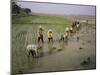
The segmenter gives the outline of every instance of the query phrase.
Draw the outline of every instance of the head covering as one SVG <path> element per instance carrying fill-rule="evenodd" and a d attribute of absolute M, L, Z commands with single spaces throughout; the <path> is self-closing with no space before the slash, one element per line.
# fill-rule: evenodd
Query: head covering
<path fill-rule="evenodd" d="M 65 31 L 69 31 L 69 29 L 70 28 L 66 27 Z"/>
<path fill-rule="evenodd" d="M 39 30 L 43 31 L 43 29 L 41 25 L 39 26 Z"/>
<path fill-rule="evenodd" d="M 52 29 L 47 30 L 50 32 L 52 32 Z"/>
<path fill-rule="evenodd" d="M 73 30 L 72 26 L 71 28 L 70 26 L 70 30 Z"/>
<path fill-rule="evenodd" d="M 40 28 L 42 28 L 41 24 L 39 27 Z"/>

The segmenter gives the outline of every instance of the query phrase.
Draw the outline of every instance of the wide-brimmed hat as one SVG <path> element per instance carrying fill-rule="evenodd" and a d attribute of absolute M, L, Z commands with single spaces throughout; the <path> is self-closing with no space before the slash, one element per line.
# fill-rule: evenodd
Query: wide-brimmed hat
<path fill-rule="evenodd" d="M 41 24 L 39 27 L 40 28 L 42 28 Z"/>
<path fill-rule="evenodd" d="M 50 32 L 52 32 L 52 29 L 47 30 Z"/>
<path fill-rule="evenodd" d="M 68 31 L 69 29 L 70 28 L 66 27 L 65 31 Z"/>

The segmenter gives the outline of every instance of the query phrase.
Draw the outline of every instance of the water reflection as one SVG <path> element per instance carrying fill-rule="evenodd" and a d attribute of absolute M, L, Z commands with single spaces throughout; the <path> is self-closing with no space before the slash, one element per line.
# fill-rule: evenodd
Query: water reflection
<path fill-rule="evenodd" d="M 52 54 L 53 50 L 53 43 L 51 42 L 49 43 L 48 44 L 48 53 L 51 54 Z"/>
<path fill-rule="evenodd" d="M 66 42 L 62 41 L 58 42 L 52 43 L 48 43 L 48 52 L 49 54 L 53 54 L 54 52 L 54 54 L 58 52 L 59 51 L 60 51 L 64 50 L 68 43 L 66 40 Z"/>
<path fill-rule="evenodd" d="M 40 64 L 38 62 L 38 58 L 28 58 L 28 70 L 32 69 L 36 67 L 38 66 L 36 65 Z"/>
<path fill-rule="evenodd" d="M 59 41 L 58 50 L 59 51 L 61 51 L 65 49 L 65 45 L 66 47 L 68 43 L 68 41 L 64 42 L 65 41 L 61 41 L 60 43 Z"/>
<path fill-rule="evenodd" d="M 42 57 L 44 53 L 43 50 L 43 48 L 44 44 L 42 43 L 38 43 L 38 50 L 37 48 L 38 52 L 38 57 Z"/>

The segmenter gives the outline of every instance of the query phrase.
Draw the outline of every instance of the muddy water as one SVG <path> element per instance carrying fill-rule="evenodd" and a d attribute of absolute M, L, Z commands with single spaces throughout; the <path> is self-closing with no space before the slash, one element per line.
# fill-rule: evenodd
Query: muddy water
<path fill-rule="evenodd" d="M 81 29 L 80 30 L 78 34 L 75 33 L 68 37 L 68 41 L 64 42 L 60 42 L 56 39 L 59 39 L 59 36 L 54 36 L 54 38 L 55 38 L 53 43 L 48 43 L 46 38 L 45 41 L 42 45 L 42 43 L 35 43 L 40 46 L 40 49 L 38 51 L 38 58 L 27 57 L 26 53 L 25 52 L 26 45 L 34 42 L 36 41 L 32 40 L 37 38 L 31 38 L 33 37 L 32 34 L 34 34 L 34 31 L 31 26 L 28 26 L 30 30 L 29 31 L 26 25 L 26 29 L 23 30 L 27 30 L 27 32 L 23 32 L 25 33 L 19 38 L 17 38 L 17 42 L 15 42 L 14 46 L 16 46 L 16 48 L 14 48 L 12 53 L 14 54 L 12 56 L 13 60 L 13 72 L 18 73 L 25 73 L 36 72 L 51 71 L 68 70 L 85 69 L 94 69 L 96 66 L 96 58 L 95 54 L 96 50 L 95 45 L 95 25 L 93 24 L 85 25 L 83 24 Z M 79 40 L 77 40 L 77 35 L 79 38 Z M 27 36 L 27 37 L 24 36 L 28 35 Z M 54 33 L 57 34 L 59 33 Z M 18 41 L 19 40 L 20 38 L 20 41 Z M 90 62 L 87 62 L 88 61 Z"/>
<path fill-rule="evenodd" d="M 27 65 L 23 66 L 25 67 L 26 66 L 28 67 L 24 69 L 23 68 L 23 73 L 34 72 L 52 71 L 67 70 L 85 69 L 94 69 L 96 66 L 95 51 L 96 53 L 95 46 L 95 25 L 91 25 L 93 26 L 88 26 L 88 30 L 86 30 L 86 26 L 82 28 L 79 32 L 79 34 L 73 34 L 72 37 L 69 37 L 67 42 L 62 42 L 56 41 L 52 43 L 47 43 L 46 41 L 43 45 L 42 43 L 38 44 L 38 45 L 42 47 L 38 50 L 39 54 L 39 57 L 37 58 L 30 58 L 32 57 L 28 58 L 28 60 Z M 86 63 L 82 65 L 80 64 L 83 62 L 88 60 L 88 57 L 90 62 L 88 64 Z M 77 36 L 79 36 L 79 40 L 77 40 Z"/>

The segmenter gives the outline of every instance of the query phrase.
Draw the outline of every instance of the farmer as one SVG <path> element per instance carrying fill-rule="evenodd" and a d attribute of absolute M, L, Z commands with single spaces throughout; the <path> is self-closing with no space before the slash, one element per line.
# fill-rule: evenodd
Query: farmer
<path fill-rule="evenodd" d="M 78 31 L 80 27 L 80 23 L 78 21 L 76 25 L 77 31 Z"/>
<path fill-rule="evenodd" d="M 66 27 L 65 32 L 69 32 L 69 27 Z"/>
<path fill-rule="evenodd" d="M 43 36 L 43 29 L 41 25 L 40 25 L 38 29 L 38 43 L 39 43 L 41 39 L 42 43 L 44 43 Z"/>
<path fill-rule="evenodd" d="M 32 55 L 34 57 L 38 56 L 37 55 L 37 45 L 33 44 L 29 44 L 28 46 L 27 44 L 26 50 L 28 54 L 28 56 Z"/>
<path fill-rule="evenodd" d="M 69 29 L 70 33 L 73 33 L 73 30 L 72 25 Z"/>
<path fill-rule="evenodd" d="M 66 26 L 65 33 L 66 34 L 63 34 L 68 36 L 70 31 L 70 29 L 71 28 L 67 27 Z"/>
<path fill-rule="evenodd" d="M 48 33 L 48 42 L 53 41 L 53 33 L 51 29 L 49 29 L 47 35 Z"/>
<path fill-rule="evenodd" d="M 65 40 L 66 39 L 68 39 L 70 29 L 68 28 L 70 27 L 66 27 L 64 35 Z"/>
<path fill-rule="evenodd" d="M 68 33 L 66 31 L 65 33 L 61 35 L 61 39 L 59 40 L 63 40 L 63 41 L 68 39 Z"/>
<path fill-rule="evenodd" d="M 62 33 L 61 36 L 60 41 L 63 40 L 64 42 L 64 35 Z"/>
<path fill-rule="evenodd" d="M 69 27 L 66 27 L 65 32 L 66 33 L 62 34 L 60 40 L 64 40 L 63 41 L 68 39 L 69 31 Z"/>
<path fill-rule="evenodd" d="M 72 24 L 72 28 L 76 28 L 75 27 L 77 23 L 77 21 L 74 21 Z"/>
<path fill-rule="evenodd" d="M 66 41 L 68 38 L 68 34 L 69 36 L 68 32 L 65 32 L 64 37 Z"/>

